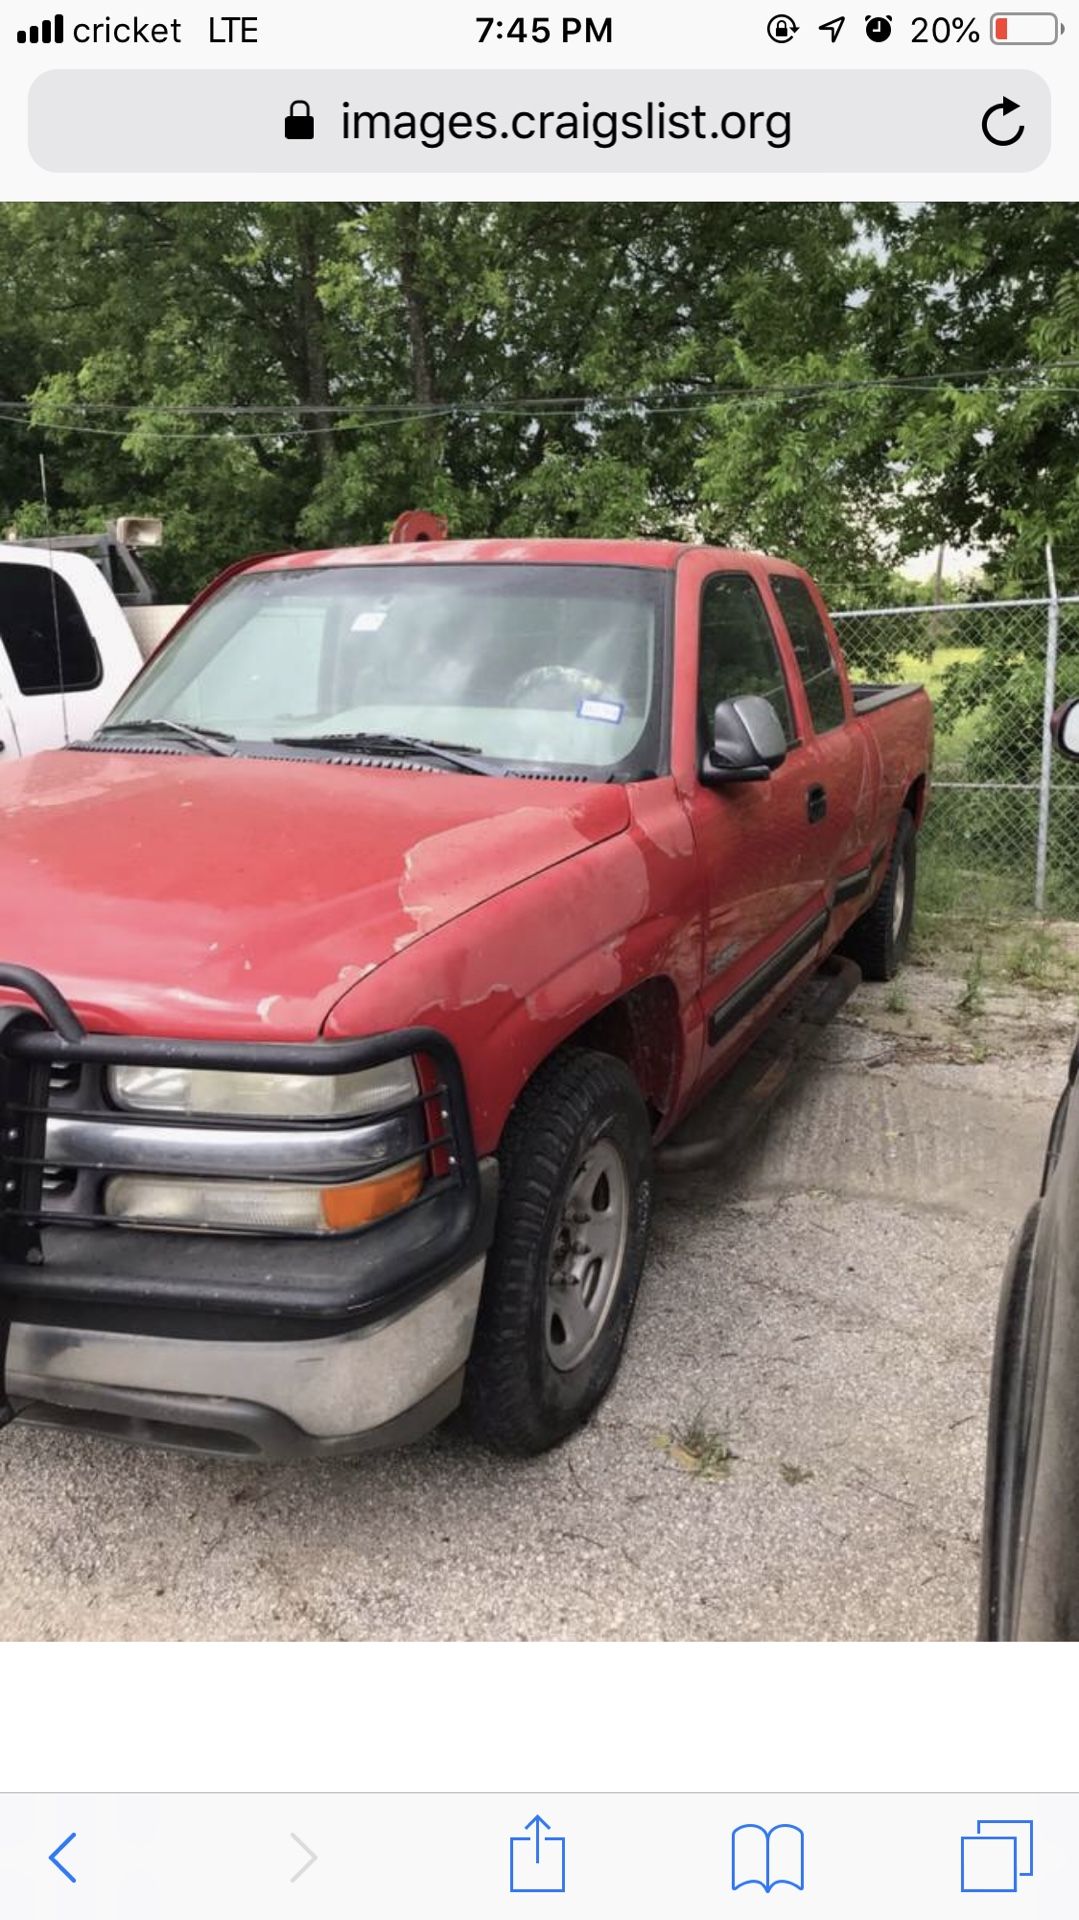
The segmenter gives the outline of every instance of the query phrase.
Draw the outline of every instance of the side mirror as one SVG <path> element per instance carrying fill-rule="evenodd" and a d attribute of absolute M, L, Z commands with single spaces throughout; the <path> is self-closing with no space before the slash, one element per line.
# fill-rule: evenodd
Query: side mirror
<path fill-rule="evenodd" d="M 1059 752 L 1068 759 L 1079 761 L 1079 696 L 1071 699 L 1057 711 L 1053 718 L 1052 727 L 1056 745 Z"/>
<path fill-rule="evenodd" d="M 787 754 L 787 742 L 779 717 L 770 701 L 760 695 L 747 695 L 718 703 L 714 719 L 714 744 L 705 756 L 700 772 L 701 784 L 709 786 L 768 779 L 772 771 L 784 762 Z"/>

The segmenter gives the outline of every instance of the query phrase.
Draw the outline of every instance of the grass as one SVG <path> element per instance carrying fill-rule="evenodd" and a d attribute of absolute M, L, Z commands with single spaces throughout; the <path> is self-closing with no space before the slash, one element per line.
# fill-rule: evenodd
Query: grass
<path fill-rule="evenodd" d="M 1044 926 L 1033 924 L 1024 928 L 1019 937 L 1007 948 L 1001 967 L 1006 979 L 1035 991 L 1054 993 L 1074 989 L 1079 982 L 1079 960 L 1068 948 L 1059 934 Z"/>
<path fill-rule="evenodd" d="M 785 1484 L 792 1487 L 806 1483 L 814 1478 L 813 1470 L 793 1462 L 781 1461 L 779 1467 L 780 1475 Z"/>
<path fill-rule="evenodd" d="M 959 919 L 966 923 L 987 924 L 1032 911 L 1033 865 L 1028 873 L 990 867 L 957 857 L 942 841 L 934 842 L 928 824 L 925 844 L 919 847 L 918 889 L 918 916 L 924 931 L 925 919 Z"/>
<path fill-rule="evenodd" d="M 678 1467 L 697 1478 L 712 1481 L 728 1477 L 731 1465 L 737 1458 L 730 1444 L 726 1428 L 711 1426 L 699 1411 L 690 1421 L 658 1436 L 658 1445 Z"/>
<path fill-rule="evenodd" d="M 897 980 L 890 987 L 884 1003 L 885 1009 L 890 1014 L 900 1015 L 908 1012 L 909 1002 L 902 986 Z"/>
<path fill-rule="evenodd" d="M 1032 917 L 1023 920 L 999 905 L 999 897 L 986 889 L 982 899 L 964 911 L 958 906 L 948 913 L 931 914 L 919 907 L 909 960 L 915 966 L 933 966 L 962 981 L 953 1005 L 952 1019 L 963 1028 L 967 1060 L 977 1065 L 991 1057 L 992 1047 L 979 1023 L 988 1011 L 987 997 L 991 991 L 1018 987 L 1031 994 L 1061 999 L 1079 994 L 1079 929 L 1062 918 L 1054 922 Z M 894 1005 L 891 991 L 884 1005 L 891 1012 Z"/>
<path fill-rule="evenodd" d="M 967 1018 L 972 1019 L 981 1016 L 985 1010 L 984 981 L 984 961 L 980 948 L 972 956 L 968 964 L 962 990 L 956 1003 L 956 1011 Z"/>

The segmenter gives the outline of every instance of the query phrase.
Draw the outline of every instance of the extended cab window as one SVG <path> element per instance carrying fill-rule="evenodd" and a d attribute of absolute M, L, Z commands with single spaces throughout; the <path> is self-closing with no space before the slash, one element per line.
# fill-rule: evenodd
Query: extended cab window
<path fill-rule="evenodd" d="M 27 696 L 83 691 L 100 684 L 102 669 L 96 645 L 74 594 L 67 581 L 44 566 L 0 563 L 0 643 L 5 648 L 20 692 Z"/>
<path fill-rule="evenodd" d="M 845 718 L 843 693 L 837 665 L 821 618 L 805 583 L 794 576 L 772 575 L 771 585 L 782 614 L 801 673 L 815 732 L 821 734 L 841 725 Z"/>
<path fill-rule="evenodd" d="M 701 598 L 700 629 L 699 706 L 702 749 L 712 742 L 715 707 L 722 701 L 750 694 L 762 695 L 771 701 L 780 719 L 789 744 L 795 736 L 785 678 L 769 616 L 757 588 L 748 575 L 717 573 L 706 581 Z"/>

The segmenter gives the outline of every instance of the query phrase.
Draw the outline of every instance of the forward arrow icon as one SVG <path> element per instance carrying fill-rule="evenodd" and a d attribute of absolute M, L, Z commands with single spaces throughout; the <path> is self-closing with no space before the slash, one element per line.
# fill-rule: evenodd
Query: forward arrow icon
<path fill-rule="evenodd" d="M 295 1884 L 309 1869 L 316 1861 L 318 1856 L 297 1834 L 293 1833 L 289 1836 L 307 1857 L 297 1871 L 291 1877 L 290 1884 Z"/>

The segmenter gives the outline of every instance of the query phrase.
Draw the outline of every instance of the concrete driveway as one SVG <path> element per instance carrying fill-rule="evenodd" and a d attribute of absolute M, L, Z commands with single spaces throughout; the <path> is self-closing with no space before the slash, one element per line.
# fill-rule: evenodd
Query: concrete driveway
<path fill-rule="evenodd" d="M 0 1442 L 5 1549 L 0 1566 L 0 1634 L 8 1638 L 967 1638 L 974 1632 L 987 1383 L 997 1291 L 1010 1233 L 1036 1190 L 1042 1151 L 1073 1034 L 1073 1000 L 1009 988 L 973 1019 L 958 1009 L 963 980 L 943 965 L 908 969 L 901 990 L 864 987 L 817 1043 L 814 1056 L 749 1148 L 723 1171 L 669 1181 L 660 1197 L 652 1259 L 620 1381 L 593 1426 L 559 1452 L 524 1466 L 490 1459 L 452 1431 L 399 1454 L 329 1465 L 262 1468 L 129 1450 L 108 1443 L 17 1429 Z"/>

